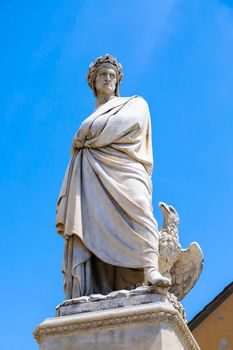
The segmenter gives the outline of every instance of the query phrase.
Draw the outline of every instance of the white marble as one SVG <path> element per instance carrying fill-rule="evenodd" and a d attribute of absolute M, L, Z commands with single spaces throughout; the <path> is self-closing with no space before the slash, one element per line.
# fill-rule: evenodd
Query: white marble
<path fill-rule="evenodd" d="M 112 309 L 72 314 L 46 320 L 35 329 L 34 334 L 40 345 L 40 350 L 96 350 L 135 350 L 200 350 L 196 342 L 179 312 L 162 295 L 154 295 L 154 301 L 146 304 L 142 301 L 136 305 L 121 307 Z"/>
<path fill-rule="evenodd" d="M 164 221 L 162 229 L 159 232 L 159 271 L 171 280 L 171 285 L 170 292 L 176 295 L 179 301 L 192 289 L 199 277 L 202 270 L 204 260 L 202 251 L 198 243 L 192 242 L 186 250 L 182 248 L 179 242 L 178 228 L 179 220 L 179 215 L 174 207 L 165 203 L 161 202 L 159 204 L 164 216 Z"/>
<path fill-rule="evenodd" d="M 153 164 L 150 115 L 148 103 L 140 96 L 124 97 L 119 97 L 119 86 L 122 76 L 122 68 L 112 56 L 104 55 L 96 60 L 90 67 L 88 74 L 88 81 L 96 98 L 96 110 L 84 120 L 74 137 L 71 152 L 72 157 L 66 172 L 58 200 L 56 224 L 58 233 L 65 238 L 65 251 L 63 265 L 65 294 L 67 299 L 99 292 L 105 294 L 113 290 L 126 288 L 130 285 L 137 285 L 145 280 L 149 283 L 164 286 L 170 285 L 170 280 L 159 273 L 158 268 L 158 250 L 159 234 L 157 222 L 153 214 L 152 201 L 152 188 L 151 177 Z"/>

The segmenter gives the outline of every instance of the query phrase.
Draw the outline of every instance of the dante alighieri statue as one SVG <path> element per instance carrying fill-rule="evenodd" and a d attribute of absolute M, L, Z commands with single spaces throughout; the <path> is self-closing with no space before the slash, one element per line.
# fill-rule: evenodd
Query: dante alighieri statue
<path fill-rule="evenodd" d="M 74 137 L 71 150 L 71 158 L 63 182 L 58 201 L 56 224 L 58 233 L 65 239 L 65 247 L 63 265 L 65 295 L 67 299 L 98 293 L 104 294 L 120 289 L 134 288 L 139 284 L 145 282 L 149 284 L 165 287 L 170 286 L 170 279 L 161 275 L 158 269 L 158 253 L 159 235 L 158 226 L 153 214 L 151 177 L 153 164 L 151 134 L 150 114 L 147 102 L 140 96 L 120 97 L 119 88 L 122 78 L 122 67 L 112 55 L 107 54 L 98 58 L 90 65 L 87 77 L 88 83 L 96 99 L 96 107 L 93 113 L 84 120 Z"/>

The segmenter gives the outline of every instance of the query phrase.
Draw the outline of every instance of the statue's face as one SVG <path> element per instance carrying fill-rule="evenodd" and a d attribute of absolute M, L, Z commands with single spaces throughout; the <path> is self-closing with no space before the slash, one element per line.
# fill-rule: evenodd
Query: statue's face
<path fill-rule="evenodd" d="M 97 97 L 101 97 L 110 96 L 115 94 L 117 80 L 116 73 L 114 69 L 108 66 L 103 66 L 99 68 L 96 74 L 95 85 L 95 86 Z"/>

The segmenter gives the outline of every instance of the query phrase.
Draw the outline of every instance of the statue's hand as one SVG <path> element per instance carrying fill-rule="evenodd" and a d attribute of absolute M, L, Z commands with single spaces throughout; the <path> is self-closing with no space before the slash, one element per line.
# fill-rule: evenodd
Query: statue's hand
<path fill-rule="evenodd" d="M 83 146 L 78 137 L 77 134 L 76 134 L 73 140 L 71 148 L 71 156 L 73 156 L 76 150 L 83 147 Z"/>

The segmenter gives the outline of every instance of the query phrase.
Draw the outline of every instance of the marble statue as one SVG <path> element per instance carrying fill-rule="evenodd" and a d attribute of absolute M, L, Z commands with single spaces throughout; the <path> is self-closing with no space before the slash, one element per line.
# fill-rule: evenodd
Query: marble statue
<path fill-rule="evenodd" d="M 181 249 L 178 242 L 178 235 L 174 256 L 164 260 L 163 254 L 165 234 L 165 229 L 160 233 L 153 214 L 151 177 L 153 164 L 151 136 L 150 114 L 147 102 L 140 96 L 120 97 L 119 88 L 123 76 L 122 67 L 111 55 L 107 54 L 98 58 L 90 65 L 87 77 L 88 83 L 96 99 L 96 107 L 93 113 L 84 120 L 74 137 L 71 149 L 71 159 L 66 172 L 58 200 L 56 224 L 58 232 L 65 240 L 65 249 L 63 262 L 64 284 L 65 293 L 67 299 L 98 293 L 107 294 L 115 290 L 134 288 L 144 282 L 161 287 L 169 287 L 175 275 L 171 273 L 171 269 L 176 270 L 174 264 L 179 260 Z"/>
<path fill-rule="evenodd" d="M 71 149 L 71 158 L 66 171 L 58 199 L 56 223 L 58 233 L 65 239 L 63 264 L 65 299 L 56 309 L 56 317 L 47 319 L 34 330 L 34 335 L 40 346 L 40 350 L 59 350 L 79 348 L 90 350 L 110 349 L 115 350 L 149 350 L 154 349 L 201 350 L 186 325 L 185 311 L 180 301 L 196 283 L 202 268 L 203 256 L 198 243 L 191 243 L 188 249 L 182 249 L 179 240 L 178 231 L 179 217 L 173 206 L 160 202 L 160 206 L 164 216 L 163 228 L 159 229 L 153 214 L 151 177 L 153 164 L 151 136 L 150 114 L 147 102 L 140 96 L 120 97 L 119 88 L 123 76 L 122 67 L 113 56 L 107 54 L 98 58 L 90 65 L 87 77 L 88 83 L 96 99 L 96 107 L 93 113 L 84 120 L 74 137 Z"/>
<path fill-rule="evenodd" d="M 87 76 L 88 83 L 91 88 L 96 99 L 96 108 L 92 114 L 83 121 L 73 140 L 71 151 L 72 157 L 66 172 L 58 200 L 56 224 L 58 233 L 65 238 L 65 250 L 63 263 L 65 298 L 72 298 L 97 292 L 105 294 L 117 289 L 129 288 L 145 281 L 150 284 L 154 284 L 167 287 L 170 283 L 169 279 L 161 275 L 158 270 L 158 226 L 153 214 L 151 177 L 153 161 L 152 156 L 150 115 L 147 103 L 143 98 L 138 96 L 126 97 L 119 97 L 119 88 L 122 78 L 122 66 L 109 54 L 97 58 L 90 66 Z"/>

